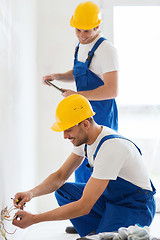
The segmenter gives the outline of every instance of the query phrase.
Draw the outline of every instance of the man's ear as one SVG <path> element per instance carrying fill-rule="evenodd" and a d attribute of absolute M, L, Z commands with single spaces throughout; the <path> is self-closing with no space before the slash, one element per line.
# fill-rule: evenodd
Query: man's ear
<path fill-rule="evenodd" d="M 93 29 L 95 30 L 96 32 L 98 30 L 100 26 L 99 25 Z"/>
<path fill-rule="evenodd" d="M 90 123 L 87 119 L 82 122 L 82 123 L 85 129 L 88 129 L 90 127 Z"/>

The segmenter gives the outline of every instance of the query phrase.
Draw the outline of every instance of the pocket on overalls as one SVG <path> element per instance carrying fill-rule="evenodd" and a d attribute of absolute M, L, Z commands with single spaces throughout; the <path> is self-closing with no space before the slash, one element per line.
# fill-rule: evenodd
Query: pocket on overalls
<path fill-rule="evenodd" d="M 83 68 L 79 68 L 75 70 L 74 73 L 75 78 L 76 82 L 77 90 L 80 91 L 87 90 L 86 87 L 87 89 L 88 82 L 87 77 L 87 73 L 86 69 Z"/>

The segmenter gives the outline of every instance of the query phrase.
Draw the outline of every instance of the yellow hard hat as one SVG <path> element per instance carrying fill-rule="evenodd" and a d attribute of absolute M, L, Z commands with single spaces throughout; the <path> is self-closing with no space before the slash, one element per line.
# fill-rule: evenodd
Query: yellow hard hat
<path fill-rule="evenodd" d="M 75 10 L 74 14 L 71 19 L 70 21 L 70 25 L 75 28 L 81 29 L 88 30 L 92 29 L 99 25 L 100 25 L 101 21 L 101 15 L 99 7 L 94 3 L 92 1 L 88 1 L 86 2 L 80 3 Z"/>
<path fill-rule="evenodd" d="M 56 111 L 56 121 L 51 128 L 53 131 L 60 132 L 70 128 L 76 125 L 82 121 L 94 115 L 95 114 L 93 111 L 91 106 L 89 102 L 84 96 L 77 94 L 73 94 L 63 99 L 58 105 Z"/>

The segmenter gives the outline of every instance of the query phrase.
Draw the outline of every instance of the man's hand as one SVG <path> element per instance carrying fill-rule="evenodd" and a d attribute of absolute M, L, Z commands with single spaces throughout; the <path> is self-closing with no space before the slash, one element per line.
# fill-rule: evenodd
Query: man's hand
<path fill-rule="evenodd" d="M 47 80 L 51 81 L 55 80 L 55 74 L 49 74 L 51 75 L 43 76 L 42 80 L 43 84 L 50 86 L 46 81 Z"/>
<path fill-rule="evenodd" d="M 16 194 L 14 198 L 14 203 L 15 207 L 22 209 L 23 209 L 24 206 L 26 202 L 29 202 L 32 198 L 33 196 L 31 192 L 29 191 L 25 192 L 21 192 Z M 19 200 L 18 202 L 15 200 Z"/>
<path fill-rule="evenodd" d="M 69 89 L 61 89 L 65 92 L 62 93 L 63 97 L 67 97 L 74 94 L 76 94 L 78 93 L 74 91 Z"/>
<path fill-rule="evenodd" d="M 33 223 L 34 225 L 34 216 L 36 216 L 28 212 L 22 211 L 17 211 L 19 212 L 15 213 L 14 220 L 13 219 L 12 224 L 18 227 L 23 229 L 28 227 L 32 225 Z"/>
<path fill-rule="evenodd" d="M 43 84 L 51 86 L 50 85 L 50 84 L 46 82 L 46 80 L 50 81 L 57 80 L 62 80 L 64 77 L 64 80 L 66 75 L 67 77 L 67 75 L 59 73 L 53 73 L 55 74 L 46 75 L 48 76 L 43 76 L 42 80 Z"/>

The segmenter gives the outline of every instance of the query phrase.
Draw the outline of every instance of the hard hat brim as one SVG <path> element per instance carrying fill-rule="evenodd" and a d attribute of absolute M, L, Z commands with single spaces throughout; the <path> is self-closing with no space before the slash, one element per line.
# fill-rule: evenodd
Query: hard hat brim
<path fill-rule="evenodd" d="M 60 126 L 60 123 L 56 122 L 52 125 L 51 129 L 56 132 L 61 132 L 66 130 L 77 125 L 79 122 L 84 121 L 86 119 L 95 115 L 95 112 L 92 113 L 94 114 L 86 116 L 84 120 L 82 117 L 81 121 L 78 122 L 78 123 L 76 122 L 72 124 L 70 124 L 67 126 L 68 125 L 64 126 Z"/>
<path fill-rule="evenodd" d="M 93 29 L 98 26 L 100 25 L 102 20 L 97 20 L 99 21 L 95 24 L 91 25 L 86 25 L 78 23 L 75 22 L 73 16 L 72 17 L 70 21 L 70 26 L 78 29 L 89 30 Z"/>
<path fill-rule="evenodd" d="M 58 132 L 62 132 L 63 130 L 58 124 L 56 121 L 52 126 L 51 129 L 54 131 Z"/>

